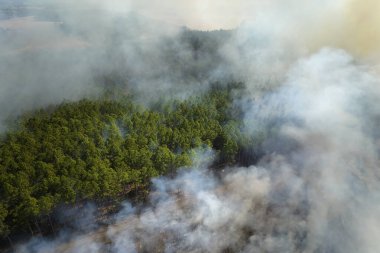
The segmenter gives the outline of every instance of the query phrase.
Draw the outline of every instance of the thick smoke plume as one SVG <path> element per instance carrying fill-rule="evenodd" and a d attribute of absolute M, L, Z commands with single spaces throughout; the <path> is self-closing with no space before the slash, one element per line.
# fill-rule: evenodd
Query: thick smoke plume
<path fill-rule="evenodd" d="M 354 64 L 353 58 L 342 50 L 325 49 L 311 56 L 300 59 L 290 69 L 283 85 L 274 92 L 247 107 L 246 120 L 247 131 L 254 133 L 268 127 L 273 121 L 277 122 L 276 132 L 263 143 L 267 154 L 257 165 L 244 168 L 227 168 L 216 176 L 208 169 L 208 162 L 199 162 L 197 167 L 183 170 L 175 179 L 161 178 L 153 180 L 155 190 L 150 194 L 150 206 L 138 210 L 127 204 L 122 212 L 116 216 L 115 224 L 86 235 L 63 242 L 34 241 L 19 248 L 18 252 L 224 252 L 376 252 L 380 251 L 379 238 L 379 202 L 380 192 L 378 163 L 379 142 L 376 127 L 379 117 L 379 110 L 375 107 L 380 95 L 378 89 L 378 78 L 367 71 L 366 67 Z M 207 152 L 201 157 L 211 157 Z"/>
<path fill-rule="evenodd" d="M 49 4 L 60 22 L 37 21 L 32 18 L 19 18 L 0 22 L 3 31 L 0 72 L 2 76 L 0 102 L 5 116 L 12 110 L 24 110 L 37 102 L 38 106 L 94 92 L 93 73 L 122 73 L 120 79 L 129 81 L 124 85 L 148 100 L 160 92 L 184 97 L 208 88 L 208 82 L 233 76 L 247 84 L 246 97 L 235 100 L 246 110 L 244 120 L 247 134 L 267 136 L 262 146 L 265 155 L 257 165 L 241 168 L 226 168 L 220 173 L 212 172 L 207 161 L 191 168 L 183 169 L 175 179 L 163 178 L 154 179 L 149 205 L 143 208 L 134 207 L 129 204 L 116 216 L 114 224 L 83 234 L 64 235 L 53 241 L 37 238 L 16 248 L 16 252 L 263 252 L 380 252 L 380 184 L 379 157 L 380 83 L 377 69 L 379 46 L 379 4 L 373 0 L 305 1 L 296 0 L 238 1 L 234 4 L 217 1 L 143 1 L 111 1 L 100 4 L 93 0 Z M 217 49 L 218 63 L 199 76 L 189 78 L 173 59 L 183 62 L 190 62 L 194 60 L 190 50 L 178 41 L 182 24 L 192 28 L 211 29 L 238 27 L 226 41 Z M 215 58 L 206 55 L 194 66 L 184 65 L 185 70 L 209 67 Z M 161 43 L 169 41 L 170 48 L 175 48 L 175 58 L 167 57 Z M 17 22 L 24 22 L 32 27 L 23 32 L 16 32 Z M 66 58 L 66 50 L 73 52 L 74 48 L 82 53 Z M 46 35 L 45 46 L 41 50 L 39 40 L 42 35 Z M 45 98 L 36 102 L 35 97 L 41 93 Z M 38 43 L 30 44 L 30 38 L 35 38 Z M 12 38 L 16 38 L 12 44 L 4 43 Z M 207 152 L 199 157 L 213 156 Z M 65 73 L 58 71 L 65 66 Z M 117 19 L 125 15 L 128 19 Z"/>

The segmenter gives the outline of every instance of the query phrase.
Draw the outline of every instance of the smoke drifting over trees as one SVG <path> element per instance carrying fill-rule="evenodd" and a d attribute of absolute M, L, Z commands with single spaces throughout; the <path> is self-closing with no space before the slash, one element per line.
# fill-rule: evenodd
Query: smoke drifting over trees
<path fill-rule="evenodd" d="M 377 48 L 377 7 L 370 1 L 360 2 L 361 8 L 357 8 L 358 2 L 346 0 L 304 3 L 296 0 L 290 1 L 273 0 L 265 2 L 241 0 L 234 4 L 211 1 L 206 4 L 201 1 L 190 2 L 184 1 L 127 1 L 115 0 L 102 3 L 92 0 L 70 1 L 1 1 L 0 41 L 1 45 L 1 103 L 2 111 L 0 116 L 3 127 L 6 119 L 25 110 L 59 102 L 65 99 L 74 100 L 100 93 L 99 78 L 113 76 L 113 81 L 141 93 L 144 101 L 154 99 L 157 94 L 186 97 L 194 91 L 207 88 L 208 81 L 234 77 L 252 86 L 267 86 L 269 82 L 279 85 L 289 66 L 301 56 L 314 52 L 325 46 L 342 47 L 350 52 L 370 58 L 376 58 Z M 192 48 L 181 40 L 181 26 L 199 29 L 239 28 L 228 37 L 218 36 L 219 40 L 194 55 Z M 363 41 L 370 43 L 367 47 Z"/>
<path fill-rule="evenodd" d="M 4 131 L 6 119 L 29 109 L 63 101 L 95 97 L 111 86 L 121 92 L 133 94 L 135 101 L 152 106 L 169 97 L 184 99 L 232 81 L 244 81 L 245 91 L 233 97 L 233 103 L 241 108 L 245 134 L 260 143 L 263 156 L 256 164 L 249 166 L 228 166 L 214 173 L 211 161 L 215 155 L 212 151 L 195 153 L 193 168 L 180 170 L 177 176 L 152 179 L 152 191 L 147 205 L 140 207 L 127 203 L 109 226 L 95 229 L 88 233 L 63 233 L 53 240 L 36 238 L 13 249 L 17 252 L 280 252 L 380 252 L 380 178 L 379 161 L 380 79 L 378 71 L 380 36 L 377 14 L 380 10 L 376 1 L 367 0 L 311 1 L 290 0 L 255 1 L 241 0 L 233 4 L 216 1 L 159 1 L 106 1 L 84 0 L 53 3 L 39 1 L 1 2 L 4 20 L 0 20 L 0 117 Z M 197 29 L 237 28 L 229 31 L 200 32 L 187 30 L 181 26 Z"/>

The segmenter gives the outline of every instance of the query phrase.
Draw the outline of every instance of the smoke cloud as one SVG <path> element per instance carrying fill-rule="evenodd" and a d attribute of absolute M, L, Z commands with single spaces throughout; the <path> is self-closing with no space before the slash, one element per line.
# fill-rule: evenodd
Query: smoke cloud
<path fill-rule="evenodd" d="M 254 134 L 260 124 L 265 128 L 274 120 L 278 122 L 277 132 L 268 138 L 264 144 L 266 154 L 256 166 L 236 168 L 226 168 L 223 172 L 215 174 L 201 158 L 196 168 L 184 169 L 175 179 L 161 178 L 153 180 L 154 189 L 150 196 L 150 204 L 139 211 L 127 203 L 122 212 L 115 217 L 115 223 L 108 228 L 61 243 L 45 241 L 36 245 L 32 243 L 19 248 L 18 252 L 35 252 L 37 246 L 38 252 L 79 252 L 84 246 L 87 252 L 303 252 L 376 252 L 380 250 L 378 229 L 379 225 L 379 180 L 378 161 L 379 143 L 376 129 L 372 128 L 378 120 L 378 110 L 367 108 L 379 99 L 378 78 L 367 71 L 365 66 L 356 65 L 352 57 L 343 50 L 324 49 L 315 54 L 298 60 L 290 69 L 283 85 L 261 101 L 254 101 L 247 111 L 245 119 L 247 130 Z M 201 157 L 211 157 L 207 153 Z"/>
<path fill-rule="evenodd" d="M 280 85 L 289 68 L 297 59 L 318 51 L 325 46 L 343 48 L 359 59 L 369 61 L 374 65 L 378 63 L 379 27 L 377 14 L 380 7 L 376 1 L 370 0 L 361 1 L 355 0 L 324 1 L 276 0 L 265 1 L 241 0 L 230 3 L 213 0 L 207 1 L 133 1 L 115 0 L 102 2 L 93 0 L 69 1 L 25 0 L 12 1 L 1 0 L 0 5 L 0 74 L 2 78 L 0 88 L 1 99 L 0 128 L 4 130 L 8 118 L 13 118 L 25 111 L 44 106 L 101 94 L 105 83 L 120 86 L 125 93 L 138 93 L 137 100 L 150 103 L 160 97 L 172 97 L 185 98 L 208 88 L 210 82 L 234 78 L 256 88 L 266 88 Z M 191 48 L 181 40 L 181 26 L 202 30 L 223 29 L 236 29 L 228 36 L 220 39 L 217 44 L 209 47 L 195 55 Z M 206 53 L 211 48 L 213 53 Z"/>
<path fill-rule="evenodd" d="M 246 98 L 235 100 L 245 108 L 245 130 L 255 137 L 260 132 L 267 136 L 262 146 L 265 155 L 255 166 L 227 168 L 215 174 L 207 161 L 181 171 L 176 178 L 155 178 L 149 204 L 141 209 L 127 203 L 110 226 L 94 229 L 89 233 L 67 233 L 54 240 L 37 238 L 16 248 L 16 252 L 266 252 L 380 252 L 380 190 L 379 153 L 380 85 L 377 70 L 380 34 L 377 15 L 380 5 L 373 0 L 307 1 L 294 0 L 250 1 L 243 0 L 232 3 L 209 1 L 109 1 L 102 3 L 92 0 L 49 4 L 57 21 L 41 21 L 31 17 L 22 17 L 0 21 L 1 45 L 0 73 L 2 77 L 0 89 L 1 118 L 29 108 L 68 99 L 78 99 L 88 94 L 98 94 L 94 84 L 94 73 L 115 73 L 126 88 L 138 93 L 140 98 L 153 99 L 161 94 L 182 97 L 207 89 L 209 81 L 233 77 L 245 82 L 247 86 Z M 189 48 L 179 40 L 182 25 L 200 29 L 232 28 L 238 26 L 216 50 L 213 56 L 205 55 L 196 59 Z M 194 70 L 200 70 L 201 75 L 187 75 Z M 208 153 L 199 157 L 213 156 Z"/>

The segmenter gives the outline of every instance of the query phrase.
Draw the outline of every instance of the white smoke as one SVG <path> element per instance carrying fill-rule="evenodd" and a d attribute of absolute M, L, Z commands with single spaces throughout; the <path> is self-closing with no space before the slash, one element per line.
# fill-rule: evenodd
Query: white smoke
<path fill-rule="evenodd" d="M 244 168 L 225 168 L 224 172 L 214 174 L 208 163 L 181 171 L 175 179 L 163 178 L 154 179 L 150 202 L 143 210 L 126 203 L 125 209 L 116 216 L 114 224 L 83 235 L 74 234 L 53 241 L 36 239 L 17 248 L 16 252 L 249 252 L 380 252 L 379 131 L 380 109 L 378 102 L 380 98 L 379 77 L 368 59 L 378 51 L 376 45 L 363 49 L 363 44 L 347 43 L 351 35 L 354 42 L 358 29 L 348 29 L 349 22 L 344 22 L 345 16 L 353 17 L 350 6 L 357 6 L 355 1 L 320 2 L 282 1 L 268 1 L 265 5 L 254 1 L 243 1 L 238 4 L 217 4 L 213 1 L 198 1 L 193 5 L 189 3 L 168 1 L 159 9 L 157 0 L 147 3 L 112 1 L 96 10 L 129 12 L 138 6 L 144 15 L 161 19 L 176 11 L 179 20 L 194 20 L 208 27 L 218 20 L 217 12 L 210 11 L 214 5 L 228 13 L 227 7 L 233 6 L 232 13 L 240 13 L 245 20 L 230 21 L 235 24 L 244 22 L 218 51 L 225 64 L 221 64 L 211 75 L 220 76 L 229 71 L 246 82 L 248 88 L 244 99 L 235 101 L 245 108 L 245 130 L 255 137 L 260 133 L 265 136 L 262 146 L 265 155 L 256 166 Z M 131 86 L 148 97 L 160 90 L 172 91 L 182 76 L 171 75 L 173 65 L 161 64 L 162 54 L 154 49 L 161 43 L 160 36 L 173 35 L 171 27 L 160 32 L 143 23 L 138 29 L 117 33 L 129 39 L 121 41 L 117 48 L 123 51 L 121 59 L 112 56 L 110 63 L 116 60 L 125 64 L 134 78 Z M 71 11 L 60 11 L 65 23 L 79 23 L 72 36 L 84 33 L 85 42 L 96 48 L 107 40 L 115 20 L 107 16 L 85 20 Z M 173 42 L 171 46 L 178 47 L 178 58 L 192 60 L 188 50 Z M 106 50 L 89 58 L 96 62 L 110 51 Z M 370 1 L 363 1 L 364 9 L 372 16 Z M 204 84 L 194 80 L 192 90 L 201 89 Z M 370 40 L 367 32 L 360 32 L 360 41 Z M 96 64 L 95 68 L 113 69 L 105 64 Z M 182 24 L 176 20 L 165 20 L 166 24 Z M 265 93 L 257 94 L 257 88 L 265 88 Z M 100 30 L 94 32 L 92 20 Z M 13 80 L 15 74 L 5 78 Z M 206 75 L 205 80 L 214 78 Z"/>
<path fill-rule="evenodd" d="M 102 77 L 112 77 L 114 83 L 124 88 L 125 93 L 138 93 L 137 100 L 150 103 L 159 97 L 178 97 L 183 98 L 207 89 L 210 81 L 223 81 L 231 76 L 240 81 L 245 81 L 251 88 L 266 89 L 281 85 L 290 66 L 301 57 L 307 56 L 325 46 L 342 47 L 356 56 L 378 62 L 378 17 L 379 5 L 372 0 L 359 1 L 353 0 L 326 1 L 274 0 L 267 1 L 251 0 L 242 0 L 231 2 L 211 0 L 207 1 L 188 1 L 182 0 L 152 1 L 114 0 L 108 1 L 86 0 L 74 1 L 20 0 L 16 1 L 2 0 L 0 4 L 0 75 L 2 79 L 0 85 L 0 131 L 6 129 L 6 122 L 9 117 L 16 117 L 25 111 L 68 100 L 77 100 L 88 96 L 92 97 L 102 93 Z M 198 29 L 237 29 L 229 40 L 225 39 L 215 49 L 215 55 L 204 53 L 194 56 L 193 51 L 181 42 L 179 36 L 182 26 Z M 359 28 L 357 22 L 362 24 Z"/>
<path fill-rule="evenodd" d="M 283 85 L 261 101 L 255 101 L 246 115 L 247 131 L 255 132 L 255 120 L 264 125 L 270 121 L 279 120 L 276 132 L 263 145 L 267 154 L 257 165 L 244 168 L 227 168 L 217 175 L 210 171 L 207 164 L 191 169 L 184 169 L 175 179 L 161 178 L 153 180 L 154 189 L 151 194 L 149 206 L 138 211 L 129 205 L 118 215 L 115 223 L 107 228 L 54 246 L 56 242 L 46 243 L 50 247 L 38 248 L 40 252 L 75 252 L 84 247 L 87 252 L 289 252 L 378 252 L 380 248 L 378 231 L 380 202 L 378 159 L 379 146 L 375 130 L 368 126 L 375 123 L 377 114 L 368 112 L 367 106 L 375 103 L 379 98 L 377 77 L 369 73 L 366 67 L 355 64 L 352 57 L 342 50 L 325 49 L 313 55 L 299 60 L 290 68 Z M 25 247 L 18 252 L 34 252 Z M 270 118 L 265 114 L 271 112 Z M 286 145 L 280 148 L 276 145 Z"/>
<path fill-rule="evenodd" d="M 287 138 L 287 143 L 297 143 L 278 152 L 276 147 L 267 146 L 267 157 L 263 158 L 258 167 L 232 168 L 218 180 L 206 170 L 185 172 L 174 180 L 160 179 L 154 185 L 161 184 L 152 195 L 164 195 L 139 215 L 127 216 L 126 221 L 136 225 L 129 228 L 130 234 L 126 236 L 148 251 L 153 251 L 162 244 L 161 252 L 222 252 L 228 249 L 234 252 L 376 252 L 380 250 L 378 228 L 379 193 L 378 140 L 368 125 L 377 119 L 368 114 L 368 105 L 375 104 L 379 98 L 377 77 L 370 74 L 365 67 L 354 64 L 352 56 L 341 50 L 325 49 L 314 55 L 300 60 L 290 68 L 284 84 L 267 99 L 246 114 L 247 128 L 254 127 L 254 119 L 263 119 L 268 111 L 272 112 L 271 120 L 278 118 L 287 120 L 279 124 L 277 136 L 272 138 Z M 120 237 L 111 229 L 110 239 Z M 125 252 L 122 245 L 118 245 L 115 252 Z"/>

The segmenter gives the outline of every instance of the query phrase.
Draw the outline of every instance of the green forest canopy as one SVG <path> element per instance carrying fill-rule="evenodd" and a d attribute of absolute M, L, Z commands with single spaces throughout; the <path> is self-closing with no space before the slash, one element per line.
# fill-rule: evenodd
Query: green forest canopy
<path fill-rule="evenodd" d="M 0 143 L 0 235 L 4 237 L 15 231 L 22 230 L 26 231 L 42 217 L 48 215 L 61 203 L 73 204 L 86 200 L 99 200 L 110 198 L 124 197 L 131 191 L 147 191 L 151 178 L 175 172 L 177 168 L 191 165 L 191 154 L 195 149 L 211 147 L 217 151 L 219 156 L 218 162 L 224 164 L 233 164 L 239 149 L 247 139 L 242 137 L 240 131 L 239 110 L 233 106 L 230 89 L 214 89 L 200 97 L 193 97 L 185 101 L 174 101 L 161 104 L 155 109 L 145 109 L 135 104 L 125 97 L 116 101 L 107 99 L 83 100 L 76 102 L 66 102 L 57 106 L 28 113 L 21 118 L 16 129 L 6 133 Z"/>

